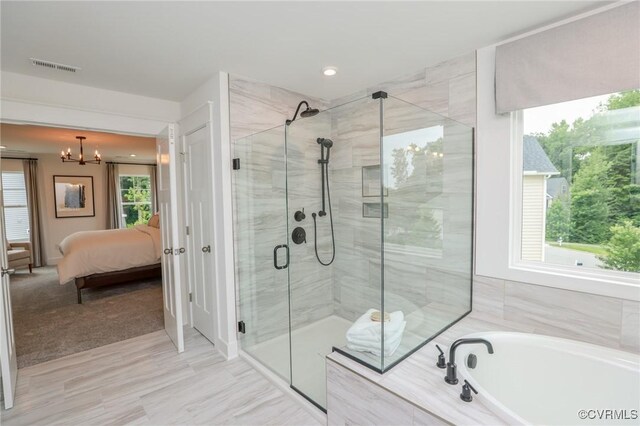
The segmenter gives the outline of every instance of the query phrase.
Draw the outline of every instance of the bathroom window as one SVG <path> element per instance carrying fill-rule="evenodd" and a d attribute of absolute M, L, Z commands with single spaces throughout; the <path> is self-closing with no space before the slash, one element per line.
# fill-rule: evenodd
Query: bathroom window
<path fill-rule="evenodd" d="M 151 187 L 149 175 L 120 175 L 120 191 L 122 211 L 122 227 L 130 228 L 138 224 L 146 224 L 152 215 L 151 210 Z"/>
<path fill-rule="evenodd" d="M 634 274 L 640 273 L 640 169 L 637 164 L 640 153 L 640 90 L 633 90 L 522 110 L 519 114 L 522 133 L 521 156 L 522 160 L 519 243 L 519 262 L 531 265 L 539 264 L 546 267 L 575 268 L 593 273 L 600 271 L 605 273 Z"/>

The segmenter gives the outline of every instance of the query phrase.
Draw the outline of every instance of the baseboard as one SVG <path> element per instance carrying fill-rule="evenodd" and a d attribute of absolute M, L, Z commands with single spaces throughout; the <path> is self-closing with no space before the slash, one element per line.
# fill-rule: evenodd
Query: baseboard
<path fill-rule="evenodd" d="M 238 347 L 237 342 L 229 343 L 221 339 L 216 338 L 214 343 L 217 349 L 222 353 L 226 360 L 230 360 L 238 357 Z"/>
<path fill-rule="evenodd" d="M 62 261 L 62 257 L 55 257 L 53 258 L 47 258 L 45 262 L 45 266 L 54 266 L 58 264 L 61 259 Z"/>
<path fill-rule="evenodd" d="M 239 357 L 248 363 L 253 368 L 261 374 L 287 395 L 293 398 L 298 403 L 314 418 L 322 424 L 327 424 L 327 415 L 311 403 L 297 392 L 292 389 L 284 380 L 245 352 L 241 350 L 239 352 Z"/>

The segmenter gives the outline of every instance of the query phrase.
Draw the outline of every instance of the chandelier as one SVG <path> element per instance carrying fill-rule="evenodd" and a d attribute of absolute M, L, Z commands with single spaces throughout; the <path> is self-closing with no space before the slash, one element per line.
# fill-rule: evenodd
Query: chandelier
<path fill-rule="evenodd" d="M 83 141 L 87 138 L 83 136 L 76 136 L 80 143 L 80 153 L 77 159 L 72 158 L 71 147 L 66 152 L 61 150 L 61 158 L 63 162 L 74 162 L 80 165 L 91 164 L 101 164 L 101 156 L 97 149 L 94 154 L 93 160 L 86 161 L 84 156 L 83 149 Z"/>

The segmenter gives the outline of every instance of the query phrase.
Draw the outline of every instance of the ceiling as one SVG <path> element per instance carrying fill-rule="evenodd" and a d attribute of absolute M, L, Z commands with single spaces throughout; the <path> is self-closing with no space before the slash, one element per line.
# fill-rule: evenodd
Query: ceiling
<path fill-rule="evenodd" d="M 219 69 L 324 99 L 330 100 L 471 51 L 514 35 L 604 4 L 600 1 L 498 1 L 344 2 L 321 1 L 311 2 L 160 2 L 150 1 L 128 2 L 41 2 L 1 1 L 1 69 L 41 77 L 170 100 L 181 101 Z M 29 57 L 82 67 L 75 74 L 32 66 Z M 324 66 L 337 66 L 338 74 L 331 78 L 321 75 Z"/>
<path fill-rule="evenodd" d="M 88 139 L 84 140 L 85 156 L 91 155 L 97 148 L 105 161 L 130 162 L 155 162 L 155 139 L 153 138 L 62 128 L 27 125 L 6 124 L 2 123 L 0 127 L 0 145 L 7 147 L 2 150 L 2 157 L 11 156 L 24 157 L 41 154 L 55 154 L 59 155 L 61 151 L 70 147 L 75 158 L 79 152 L 79 144 L 75 137 L 84 136 Z M 130 157 L 133 153 L 137 157 Z"/>

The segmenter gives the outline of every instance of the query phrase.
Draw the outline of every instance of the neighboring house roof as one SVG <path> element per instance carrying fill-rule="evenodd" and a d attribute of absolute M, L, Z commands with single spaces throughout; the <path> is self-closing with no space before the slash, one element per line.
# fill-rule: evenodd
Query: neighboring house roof
<path fill-rule="evenodd" d="M 563 194 L 568 194 L 569 190 L 569 184 L 566 178 L 562 177 L 555 177 L 547 179 L 547 194 L 553 199 L 554 199 Z"/>
<path fill-rule="evenodd" d="M 559 174 L 559 172 L 555 167 L 541 146 L 536 137 L 527 135 L 525 134 L 523 144 L 523 169 L 526 174 L 537 174 L 552 175 Z"/>

